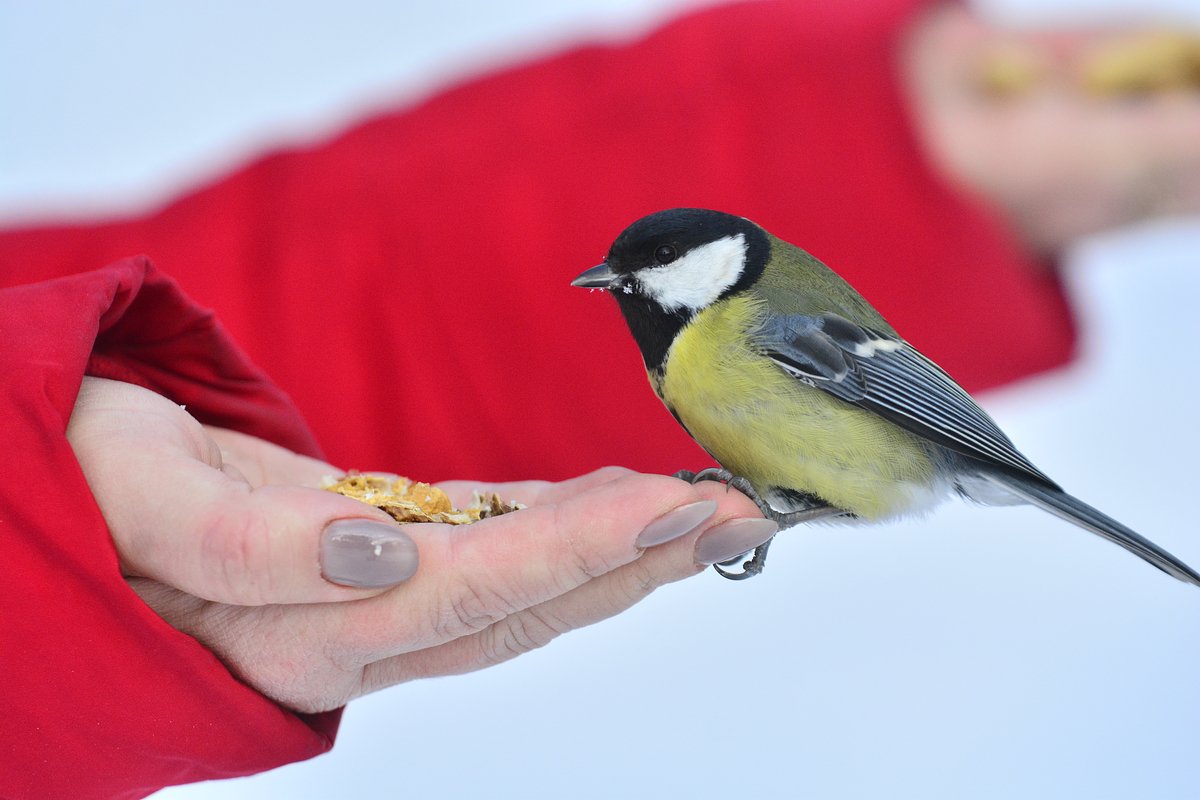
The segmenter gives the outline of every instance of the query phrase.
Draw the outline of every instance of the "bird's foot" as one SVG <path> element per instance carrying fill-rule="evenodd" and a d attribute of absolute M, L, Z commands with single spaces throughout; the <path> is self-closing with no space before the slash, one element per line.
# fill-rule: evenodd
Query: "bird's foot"
<path fill-rule="evenodd" d="M 725 468 L 719 467 L 710 467 L 697 472 L 693 472 L 689 470 L 681 470 L 675 473 L 674 477 L 694 484 L 704 481 L 715 481 L 724 483 L 729 488 L 736 489 L 748 497 L 758 508 L 764 517 L 780 522 L 780 513 L 771 507 L 758 493 L 747 478 L 735 475 Z M 781 528 L 786 527 L 781 524 Z"/>
<path fill-rule="evenodd" d="M 708 480 L 722 482 L 746 495 L 758 508 L 765 518 L 776 522 L 780 531 L 801 523 L 823 518 L 843 515 L 848 513 L 825 503 L 813 496 L 811 506 L 788 512 L 778 511 L 765 501 L 753 487 L 747 478 L 735 475 L 728 470 L 720 467 L 710 467 L 697 472 L 682 469 L 673 476 L 693 484 Z M 714 570 L 723 577 L 733 580 L 743 580 L 759 574 L 763 571 L 767 552 L 772 539 L 754 549 L 752 557 L 744 561 L 741 572 L 733 572 L 722 569 L 742 561 L 747 554 L 743 553 L 735 558 L 714 566 Z"/>
<path fill-rule="evenodd" d="M 702 481 L 715 481 L 728 483 L 728 481 L 734 478 L 733 474 L 729 471 L 720 467 L 709 467 L 696 472 L 684 469 L 678 471 L 672 476 L 692 484 L 698 483 Z"/>
<path fill-rule="evenodd" d="M 720 467 L 710 467 L 697 472 L 682 469 L 673 476 L 693 484 L 703 481 L 717 481 L 744 494 L 757 506 L 764 517 L 778 522 L 779 513 L 773 509 L 764 501 L 746 477 L 736 476 L 728 470 Z M 745 561 L 740 572 L 727 571 L 721 567 L 735 564 L 745 557 L 745 553 L 720 564 L 713 565 L 715 571 L 723 577 L 732 580 L 743 580 L 761 573 L 765 564 L 766 554 L 770 544 L 769 540 L 753 550 L 753 557 Z"/>
<path fill-rule="evenodd" d="M 741 564 L 741 572 L 734 572 L 728 571 L 722 568 L 736 564 L 748 554 L 743 554 L 728 561 L 713 565 L 713 569 L 724 578 L 732 580 L 743 580 L 760 574 L 764 567 L 766 554 L 773 538 L 754 549 L 752 557 Z"/>

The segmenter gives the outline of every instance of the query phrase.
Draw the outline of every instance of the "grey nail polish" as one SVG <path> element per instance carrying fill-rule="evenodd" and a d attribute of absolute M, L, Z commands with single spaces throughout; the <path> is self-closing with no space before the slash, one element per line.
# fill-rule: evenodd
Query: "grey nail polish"
<path fill-rule="evenodd" d="M 652 521 L 639 535 L 635 543 L 637 547 L 642 549 L 665 543 L 687 534 L 713 515 L 719 505 L 715 501 L 705 500 L 681 506 Z"/>
<path fill-rule="evenodd" d="M 730 560 L 757 547 L 772 538 L 778 530 L 778 525 L 772 520 L 753 518 L 732 520 L 717 526 L 705 532 L 697 542 L 694 553 L 695 561 L 699 564 L 709 565 Z"/>
<path fill-rule="evenodd" d="M 415 573 L 418 563 L 418 553 L 415 543 L 396 525 L 363 519 L 348 519 L 331 522 L 322 533 L 320 546 L 321 574 L 330 582 L 354 588 L 377 588 L 390 586 L 403 582 Z"/>

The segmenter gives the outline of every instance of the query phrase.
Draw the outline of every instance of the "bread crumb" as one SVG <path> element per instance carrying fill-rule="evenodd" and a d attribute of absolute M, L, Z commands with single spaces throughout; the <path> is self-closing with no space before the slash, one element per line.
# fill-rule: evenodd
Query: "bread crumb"
<path fill-rule="evenodd" d="M 506 501 L 494 492 L 475 493 L 472 504 L 463 510 L 454 509 L 448 495 L 440 489 L 425 483 L 412 481 L 406 478 L 350 472 L 340 478 L 328 477 L 323 480 L 321 488 L 352 498 L 381 509 L 401 523 L 432 522 L 451 524 L 467 524 L 525 508 L 523 504 L 513 501 Z"/>

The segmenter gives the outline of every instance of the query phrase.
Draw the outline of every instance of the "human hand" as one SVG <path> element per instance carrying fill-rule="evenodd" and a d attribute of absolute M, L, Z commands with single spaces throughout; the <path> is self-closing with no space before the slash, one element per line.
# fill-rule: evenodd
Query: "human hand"
<path fill-rule="evenodd" d="M 376 520 L 375 511 L 352 500 L 308 487 L 337 469 L 241 434 L 202 428 L 175 404 L 136 387 L 88 378 L 67 431 L 112 532 L 131 586 L 169 623 L 208 646 L 246 683 L 286 706 L 306 713 L 328 710 L 368 692 L 416 678 L 459 673 L 490 666 L 545 644 L 564 632 L 621 612 L 660 586 L 751 549 L 775 533 L 746 497 L 712 482 L 693 486 L 675 479 L 609 468 L 563 483 L 530 482 L 485 486 L 464 482 L 441 484 L 457 504 L 481 487 L 528 504 L 530 508 L 466 526 L 383 524 L 419 550 L 422 565 L 415 575 L 389 590 L 338 587 L 320 577 L 320 531 L 332 519 Z M 186 509 L 173 504 L 186 497 Z"/>
<path fill-rule="evenodd" d="M 1008 216 L 1031 248 L 1052 254 L 1082 236 L 1155 217 L 1200 213 L 1200 92 L 1196 36 L 1141 27 L 1039 30 L 994 25 L 957 3 L 931 8 L 910 31 L 904 56 L 905 77 L 919 130 L 933 162 L 955 181 L 982 195 Z"/>
<path fill-rule="evenodd" d="M 202 599 L 240 605 L 335 602 L 362 599 L 410 577 L 416 569 L 418 555 L 414 544 L 384 513 L 356 501 L 317 489 L 322 477 L 341 472 L 330 465 L 236 432 L 204 428 L 178 405 L 139 386 L 85 376 L 66 434 L 111 532 L 125 576 L 152 579 Z"/>

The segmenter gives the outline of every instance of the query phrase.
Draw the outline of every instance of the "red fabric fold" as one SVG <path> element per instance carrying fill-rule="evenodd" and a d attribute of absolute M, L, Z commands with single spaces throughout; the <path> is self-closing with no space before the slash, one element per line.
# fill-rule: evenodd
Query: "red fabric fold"
<path fill-rule="evenodd" d="M 206 423 L 250 433 L 302 453 L 319 456 L 319 446 L 287 396 L 240 351 L 211 312 L 184 300 L 174 282 L 161 277 L 142 256 L 132 262 L 146 266 L 149 277 L 136 292 L 120 294 L 99 322 L 99 331 L 88 365 L 89 374 L 137 383 L 186 406 L 191 414 Z M 136 302 L 136 314 L 127 312 Z"/>
<path fill-rule="evenodd" d="M 0 438 L 6 449 L 0 495 L 0 652 L 0 797 L 135 798 L 170 784 L 253 773 L 326 751 L 331 745 L 339 713 L 302 717 L 284 710 L 240 682 L 202 645 L 167 625 L 130 590 L 121 576 L 113 543 L 64 433 L 86 368 L 145 386 L 183 403 L 200 419 L 260 434 L 315 456 L 312 436 L 284 394 L 240 353 L 207 311 L 196 306 L 146 260 L 137 257 L 91 273 L 0 290 Z"/>

